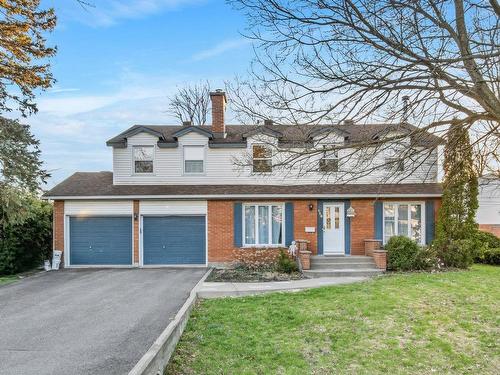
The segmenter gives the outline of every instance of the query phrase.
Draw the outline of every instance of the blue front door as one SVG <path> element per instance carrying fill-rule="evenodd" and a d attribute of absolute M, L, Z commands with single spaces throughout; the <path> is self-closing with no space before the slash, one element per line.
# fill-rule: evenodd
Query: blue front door
<path fill-rule="evenodd" d="M 206 260 L 206 247 L 205 216 L 179 216 L 147 217 L 143 217 L 143 265 L 150 265 L 205 264 Z"/>
<path fill-rule="evenodd" d="M 70 265 L 132 265 L 132 217 L 71 217 L 69 222 L 70 242 Z"/>

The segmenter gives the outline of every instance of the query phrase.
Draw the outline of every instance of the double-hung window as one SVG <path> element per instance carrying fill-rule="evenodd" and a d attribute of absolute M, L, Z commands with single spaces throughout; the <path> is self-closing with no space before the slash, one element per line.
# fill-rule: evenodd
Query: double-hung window
<path fill-rule="evenodd" d="M 334 172 L 338 172 L 339 168 L 338 150 L 327 150 L 327 146 L 323 146 L 323 154 L 321 160 L 320 158 L 319 167 L 320 172 L 329 173 Z"/>
<path fill-rule="evenodd" d="M 200 174 L 204 173 L 205 147 L 203 146 L 184 146 L 183 150 L 184 154 L 184 173 L 189 174 Z"/>
<path fill-rule="evenodd" d="M 383 211 L 384 215 L 384 244 L 393 236 L 399 235 L 406 236 L 414 240 L 420 244 L 424 244 L 424 237 L 423 232 L 424 228 L 423 219 L 423 205 L 420 203 L 399 203 L 385 202 Z"/>
<path fill-rule="evenodd" d="M 384 163 L 385 169 L 386 169 L 392 172 L 404 172 L 405 168 L 405 166 L 404 159 L 400 156 L 398 154 L 397 150 L 391 147 L 390 147 L 385 150 L 385 156 Z"/>
<path fill-rule="evenodd" d="M 243 220 L 244 224 L 244 246 L 284 246 L 283 209 L 283 205 L 279 204 L 244 204 L 244 216 Z"/>
<path fill-rule="evenodd" d="M 153 173 L 154 169 L 154 146 L 133 146 L 134 173 Z"/>
<path fill-rule="evenodd" d="M 268 173 L 272 172 L 272 151 L 269 146 L 259 144 L 259 145 L 252 145 L 253 167 L 253 173 Z"/>

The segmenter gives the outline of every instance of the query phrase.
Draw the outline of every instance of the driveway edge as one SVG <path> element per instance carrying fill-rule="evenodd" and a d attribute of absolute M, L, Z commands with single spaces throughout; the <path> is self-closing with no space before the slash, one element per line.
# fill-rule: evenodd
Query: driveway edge
<path fill-rule="evenodd" d="M 174 351 L 187 323 L 192 309 L 198 298 L 197 294 L 206 279 L 213 270 L 209 269 L 190 292 L 189 296 L 185 302 L 172 320 L 148 350 L 128 374 L 131 375 L 162 375 L 165 367 Z"/>

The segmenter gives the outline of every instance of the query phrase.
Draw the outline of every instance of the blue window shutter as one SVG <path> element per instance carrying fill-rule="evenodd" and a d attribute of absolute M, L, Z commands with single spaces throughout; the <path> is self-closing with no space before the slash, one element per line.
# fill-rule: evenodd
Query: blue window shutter
<path fill-rule="evenodd" d="M 237 247 L 242 247 L 242 239 L 243 235 L 242 228 L 243 222 L 242 224 L 243 219 L 242 212 L 242 203 L 236 202 L 234 204 L 234 238 L 234 246 Z"/>
<path fill-rule="evenodd" d="M 425 203 L 425 233 L 426 243 L 427 245 L 431 244 L 434 238 L 435 225 L 434 208 L 434 201 L 432 200 L 427 200 Z"/>
<path fill-rule="evenodd" d="M 285 244 L 286 246 L 290 246 L 292 241 L 294 240 L 294 209 L 293 202 L 286 202 L 285 205 Z"/>
<path fill-rule="evenodd" d="M 345 202 L 344 200 L 344 210 L 345 236 L 345 254 L 350 255 L 351 241 L 351 219 L 347 217 L 347 210 L 350 208 L 351 204 L 350 200 L 346 200 Z"/>
<path fill-rule="evenodd" d="M 383 241 L 383 203 L 384 202 L 376 200 L 374 204 L 374 218 L 375 224 L 374 222 L 375 230 L 375 239 Z"/>
<path fill-rule="evenodd" d="M 323 201 L 319 200 L 317 204 L 317 238 L 318 254 L 321 255 L 323 254 L 323 205 Z"/>

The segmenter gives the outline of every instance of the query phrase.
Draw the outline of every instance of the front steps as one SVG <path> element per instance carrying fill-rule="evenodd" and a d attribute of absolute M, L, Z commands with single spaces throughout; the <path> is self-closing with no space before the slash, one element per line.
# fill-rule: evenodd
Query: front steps
<path fill-rule="evenodd" d="M 377 268 L 372 257 L 364 256 L 311 256 L 311 266 L 310 270 L 304 270 L 303 273 L 307 278 L 334 277 L 359 277 L 374 276 L 384 273 L 381 269 Z"/>

